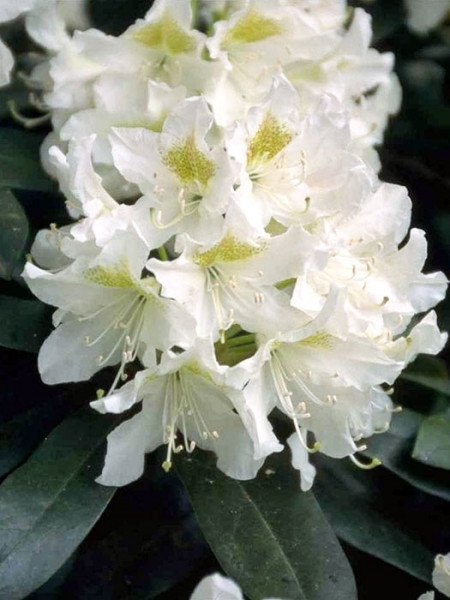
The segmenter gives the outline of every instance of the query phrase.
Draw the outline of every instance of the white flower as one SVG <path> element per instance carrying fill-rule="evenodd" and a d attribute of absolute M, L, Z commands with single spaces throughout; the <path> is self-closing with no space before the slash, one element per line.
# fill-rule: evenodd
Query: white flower
<path fill-rule="evenodd" d="M 98 481 L 106 485 L 123 485 L 139 477 L 144 469 L 144 455 L 164 443 L 168 446 L 163 468 L 169 471 L 174 456 L 183 450 L 190 454 L 196 446 L 216 453 L 218 458 L 217 467 L 231 477 L 244 480 L 254 478 L 266 455 L 255 457 L 255 449 L 250 434 L 255 429 L 244 410 L 242 393 L 224 384 L 224 373 L 226 368 L 216 362 L 211 343 L 207 340 L 197 342 L 195 347 L 179 354 L 170 351 L 164 354 L 158 366 L 139 373 L 133 382 L 127 383 L 113 395 L 93 403 L 94 407 L 103 412 L 121 412 L 137 402 L 142 401 L 142 411 L 119 426 L 109 435 L 104 469 Z M 270 452 L 282 450 L 272 433 L 273 441 Z"/>
<path fill-rule="evenodd" d="M 437 590 L 448 597 L 450 597 L 450 553 L 446 555 L 437 555 L 435 559 L 435 564 L 433 572 L 432 577 L 433 584 Z"/>
<path fill-rule="evenodd" d="M 42 379 L 48 383 L 86 380 L 103 367 L 111 365 L 120 365 L 111 390 L 126 374 L 127 366 L 138 357 L 148 364 L 153 364 L 155 349 L 163 350 L 176 345 L 183 347 L 189 344 L 192 334 L 192 321 L 180 306 L 159 296 L 159 286 L 153 277 L 142 274 L 149 251 L 147 246 L 134 232 L 122 232 L 93 258 L 81 257 L 55 273 L 45 271 L 28 262 L 24 271 L 24 277 L 32 290 L 40 299 L 59 308 L 54 319 L 56 328 L 40 349 L 38 364 Z"/>
<path fill-rule="evenodd" d="M 237 124 L 226 143 L 230 155 L 246 167 L 240 177 L 240 186 L 236 194 L 242 210 L 251 222 L 256 222 L 262 230 L 273 218 L 286 226 L 311 221 L 316 210 L 317 197 L 343 185 L 353 168 L 361 166 L 360 161 L 347 151 L 350 141 L 348 122 L 345 116 L 332 109 L 338 108 L 332 98 L 324 98 L 322 103 L 303 119 L 300 110 L 300 96 L 286 79 L 277 76 L 268 97 L 263 103 L 252 108 L 244 122 Z"/>
<path fill-rule="evenodd" d="M 353 455 L 361 449 L 355 444 L 356 440 L 372 435 L 378 428 L 378 410 L 385 414 L 381 428 L 385 430 L 389 424 L 391 405 L 390 401 L 379 385 L 383 383 L 392 384 L 402 367 L 402 363 L 391 358 L 371 340 L 349 336 L 342 340 L 326 332 L 326 322 L 333 317 L 333 306 L 324 309 L 323 314 L 304 328 L 263 341 L 255 355 L 234 367 L 229 377 L 231 381 L 249 382 L 244 386 L 244 395 L 250 406 L 262 405 L 261 412 L 269 414 L 275 405 L 292 419 L 298 438 L 291 438 L 289 442 L 293 455 L 294 466 L 302 470 L 302 489 L 309 489 L 315 471 L 308 466 L 306 453 L 320 449 L 323 453 L 336 458 Z M 317 443 L 312 447 L 307 446 L 307 431 L 313 432 Z"/>
<path fill-rule="evenodd" d="M 89 25 L 85 9 L 85 0 L 0 0 L 0 23 L 12 20 L 21 15 L 26 13 L 26 27 L 29 34 L 35 41 L 50 51 L 60 50 L 69 39 L 66 29 L 67 27 L 80 28 L 85 28 Z M 13 55 L 0 39 L 0 87 L 9 83 L 11 71 L 14 65 Z"/>
<path fill-rule="evenodd" d="M 253 230 L 238 213 L 225 222 L 221 238 L 214 244 L 202 245 L 185 238 L 183 252 L 179 257 L 169 262 L 153 258 L 146 264 L 161 284 L 163 295 L 177 300 L 195 316 L 197 323 L 197 334 L 201 337 L 210 334 L 216 339 L 220 336 L 223 341 L 225 331 L 235 322 L 248 331 L 259 332 L 284 329 L 293 323 L 302 322 L 302 313 L 289 307 L 289 298 L 272 285 L 296 275 L 314 251 L 311 235 L 299 228 L 293 228 L 279 236 L 259 238 Z"/>
<path fill-rule="evenodd" d="M 240 589 L 234 581 L 225 577 L 218 573 L 204 577 L 195 589 L 190 598 L 190 600 L 244 600 L 244 597 Z M 264 600 L 277 600 L 268 598 Z"/>
<path fill-rule="evenodd" d="M 431 29 L 438 25 L 443 20 L 450 9 L 450 0 L 428 0 L 425 2 L 422 0 L 405 0 L 406 7 L 408 12 L 408 26 L 413 30 L 421 34 L 427 33 Z"/>
<path fill-rule="evenodd" d="M 442 272 L 425 275 L 421 273 L 427 254 L 426 242 L 422 231 L 415 229 L 410 230 L 408 242 L 398 249 L 408 231 L 410 220 L 411 205 L 406 188 L 390 184 L 378 184 L 374 190 L 370 175 L 359 170 L 355 175 L 351 174 L 346 184 L 328 199 L 329 205 L 336 213 L 314 227 L 314 234 L 320 241 L 324 252 L 328 252 L 328 259 L 323 262 L 324 268 L 315 271 L 313 265 L 298 278 L 292 294 L 291 304 L 313 317 L 319 313 L 332 285 L 338 285 L 345 293 L 344 311 L 335 326 L 340 326 L 342 331 L 349 330 L 355 333 L 374 337 L 403 331 L 412 316 L 417 312 L 428 310 L 445 296 L 447 281 Z M 311 212 L 315 207 L 311 201 Z"/>
<path fill-rule="evenodd" d="M 171 111 L 187 95 L 184 87 L 171 88 L 164 83 L 140 79 L 126 74 L 120 75 L 105 74 L 99 77 L 93 86 L 95 108 L 90 108 L 74 113 L 61 128 L 60 134 L 62 141 L 69 141 L 75 138 L 89 137 L 95 134 L 95 140 L 92 151 L 94 162 L 109 165 L 113 163 L 110 144 L 108 138 L 113 127 L 143 127 L 155 131 L 160 131 L 164 120 Z"/>
<path fill-rule="evenodd" d="M 147 195 L 154 209 L 153 213 L 155 226 L 168 231 L 168 237 L 175 232 L 185 232 L 196 240 L 203 240 L 207 237 L 221 234 L 222 215 L 227 209 L 233 194 L 234 174 L 230 159 L 220 144 L 209 138 L 213 124 L 212 115 L 203 97 L 193 97 L 181 102 L 165 121 L 160 133 L 141 128 L 125 129 L 114 129 L 110 139 L 114 163 L 124 177 L 138 185 L 142 193 Z"/>
<path fill-rule="evenodd" d="M 293 56 L 303 60 L 318 60 L 337 44 L 337 35 L 332 31 L 324 30 L 304 11 L 282 1 L 255 0 L 242 10 L 233 13 L 227 21 L 216 23 L 214 36 L 208 39 L 207 44 L 211 57 L 223 64 L 222 76 L 219 81 L 214 81 L 206 90 L 206 97 L 211 104 L 218 123 L 224 125 L 232 123 L 235 118 L 242 118 L 252 103 L 260 102 L 270 89 L 273 76 L 277 74 L 280 64 L 293 60 Z"/>
<path fill-rule="evenodd" d="M 10 80 L 10 74 L 14 64 L 14 59 L 12 54 L 6 45 L 0 40 L 0 87 L 8 84 Z"/>
<path fill-rule="evenodd" d="M 0 0 L 0 23 L 6 22 L 14 19 L 31 8 L 36 0 L 20 0 L 12 2 L 9 0 Z M 8 84 L 10 80 L 10 74 L 14 64 L 14 59 L 12 53 L 0 38 L 0 87 Z"/>

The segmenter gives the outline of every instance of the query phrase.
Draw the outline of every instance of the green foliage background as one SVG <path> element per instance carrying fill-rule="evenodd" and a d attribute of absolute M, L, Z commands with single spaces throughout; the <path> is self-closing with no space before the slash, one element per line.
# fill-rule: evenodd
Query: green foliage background
<path fill-rule="evenodd" d="M 86 406 L 109 373 L 100 373 L 90 383 L 48 387 L 39 382 L 35 354 L 51 328 L 51 310 L 32 297 L 19 276 L 35 233 L 53 222 L 68 223 L 61 196 L 39 166 L 39 146 L 48 129 L 25 130 L 11 118 L 7 102 L 13 99 L 19 109 L 34 117 L 23 82 L 17 76 L 11 86 L 0 91 L 0 599 L 184 600 L 202 576 L 220 568 L 237 580 L 251 600 L 269 596 L 306 600 L 344 600 L 394 597 L 398 600 L 411 600 L 430 588 L 434 554 L 450 552 L 450 382 L 446 364 L 448 350 L 438 359 L 420 359 L 406 371 L 396 388 L 395 399 L 405 410 L 394 418 L 390 432 L 369 441 L 368 457 L 380 456 L 384 466 L 370 472 L 359 471 L 349 462 L 315 456 L 319 476 L 312 492 L 301 494 L 286 455 L 271 457 L 257 480 L 243 484 L 226 478 L 211 465 L 211 457 L 199 450 L 189 462 L 180 456 L 175 473 L 164 474 L 158 453 L 148 458 L 146 473 L 140 480 L 118 491 L 94 483 L 103 461 L 105 437 L 117 420 L 97 415 Z M 426 229 L 429 242 L 428 270 L 443 269 L 448 275 L 450 250 L 450 23 L 421 38 L 407 31 L 402 4 L 393 0 L 376 0 L 363 6 L 372 13 L 376 48 L 393 51 L 404 92 L 403 109 L 390 125 L 381 154 L 384 180 L 407 185 L 414 203 L 413 225 Z M 148 0 L 90 0 L 94 25 L 115 35 L 148 9 Z M 17 53 L 19 70 L 29 68 L 32 48 L 19 21 L 2 28 L 1 35 Z M 450 310 L 448 301 L 438 308 L 441 326 L 450 331 Z M 284 422 L 278 422 L 279 434 L 283 436 Z"/>

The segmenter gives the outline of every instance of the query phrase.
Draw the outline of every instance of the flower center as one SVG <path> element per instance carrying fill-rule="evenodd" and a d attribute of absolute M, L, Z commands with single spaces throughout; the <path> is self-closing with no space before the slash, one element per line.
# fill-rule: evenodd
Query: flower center
<path fill-rule="evenodd" d="M 222 42 L 222 47 L 226 47 L 233 44 L 243 44 L 261 41 L 268 38 L 282 33 L 283 29 L 276 20 L 266 17 L 254 9 L 250 9 L 227 33 Z"/>
<path fill-rule="evenodd" d="M 133 40 L 154 49 L 162 50 L 172 55 L 193 51 L 196 47 L 196 42 L 194 37 L 185 32 L 183 28 L 176 22 L 168 12 L 165 12 L 159 21 L 144 26 L 133 34 Z"/>

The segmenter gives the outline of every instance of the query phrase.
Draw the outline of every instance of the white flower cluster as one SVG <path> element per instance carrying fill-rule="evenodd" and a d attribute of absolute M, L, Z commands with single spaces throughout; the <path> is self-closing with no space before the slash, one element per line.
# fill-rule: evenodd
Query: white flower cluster
<path fill-rule="evenodd" d="M 45 383 L 87 380 L 105 366 L 116 368 L 110 390 L 100 390 L 95 409 L 118 414 L 139 404 L 140 410 L 110 433 L 101 484 L 123 485 L 142 475 L 145 454 L 165 443 L 167 452 L 163 467 L 169 470 L 175 453 L 193 451 L 195 446 L 216 452 L 219 468 L 233 478 L 252 479 L 268 455 L 283 449 L 268 418 L 275 409 L 285 414 L 294 431 L 288 441 L 303 489 L 310 488 L 316 471 L 307 458 L 317 449 L 333 458 L 351 457 L 359 466 L 367 467 L 355 455 L 364 448 L 357 441 L 388 429 L 393 410 L 389 387 L 418 352 L 437 353 L 447 337 L 438 330 L 434 311 L 416 318 L 444 298 L 447 281 L 442 273 L 421 274 L 427 252 L 424 232 L 409 228 L 411 207 L 406 188 L 378 181 L 375 145 L 381 142 L 389 114 L 398 109 L 400 92 L 392 67 L 393 57 L 370 48 L 370 17 L 362 10 L 349 11 L 344 0 L 203 0 L 194 19 L 208 34 L 194 28 L 190 0 L 156 0 L 148 14 L 117 38 L 93 29 L 75 33 L 41 71 L 48 87 L 44 99 L 52 113 L 54 129 L 43 151 L 45 162 L 59 182 L 75 224 L 39 233 L 23 276 L 38 298 L 55 306 L 54 331 L 42 346 L 38 365 Z"/>

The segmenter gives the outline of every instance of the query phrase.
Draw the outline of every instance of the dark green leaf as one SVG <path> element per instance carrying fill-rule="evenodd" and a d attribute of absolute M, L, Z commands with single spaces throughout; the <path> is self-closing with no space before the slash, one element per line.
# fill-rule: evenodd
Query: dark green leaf
<path fill-rule="evenodd" d="M 90 530 L 105 508 L 116 489 L 101 486 L 95 483 L 94 478 L 98 474 L 103 454 L 101 445 L 115 420 L 94 413 L 89 409 L 84 409 L 57 427 L 26 463 L 6 479 L 0 488 L 0 597 L 10 600 L 20 600 L 44 583 L 71 555 Z"/>
<path fill-rule="evenodd" d="M 405 409 L 399 414 L 394 416 L 390 430 L 379 436 L 374 436 L 367 442 L 368 448 L 365 454 L 372 458 L 378 457 L 382 462 L 383 466 L 416 488 L 450 502 L 450 482 L 448 476 L 440 471 L 436 471 L 420 464 L 411 458 L 411 453 L 417 432 L 424 418 L 422 415 L 411 410 Z"/>
<path fill-rule="evenodd" d="M 402 4 L 401 2 L 394 2 L 391 0 L 378 0 L 371 6 L 364 5 L 364 8 L 371 10 L 372 16 L 373 37 L 374 43 L 376 43 L 394 34 L 404 24 L 404 14 Z"/>
<path fill-rule="evenodd" d="M 0 426 L 0 477 L 4 476 L 11 471 L 28 457 L 34 449 L 68 411 L 71 407 L 67 403 L 67 397 L 63 396 L 41 402 L 36 406 L 16 416 Z"/>
<path fill-rule="evenodd" d="M 350 567 L 334 534 L 322 513 L 312 493 L 300 492 L 298 474 L 290 466 L 289 458 L 286 452 L 270 457 L 263 472 L 255 480 L 240 482 L 227 477 L 218 470 L 211 455 L 196 451 L 191 459 L 177 460 L 176 466 L 185 484 L 203 533 L 217 558 L 228 575 L 236 580 L 251 600 L 257 600 L 268 597 L 280 597 L 295 600 L 349 600 L 356 598 L 355 584 Z"/>
<path fill-rule="evenodd" d="M 426 120 L 428 126 L 439 128 L 446 128 L 450 127 L 450 109 L 444 97 L 444 90 L 445 70 L 439 65 L 432 60 L 412 60 L 404 63 L 402 70 L 402 82 L 408 94 L 408 105 L 417 113 L 417 117 Z M 426 102 L 422 101 L 426 96 Z"/>
<path fill-rule="evenodd" d="M 59 592 L 58 598 L 115 600 L 150 600 L 165 592 L 209 563 L 215 562 L 209 548 L 200 531 L 187 498 L 185 489 L 174 472 L 167 473 L 160 467 L 167 448 L 162 448 L 148 457 L 145 473 L 140 479 L 118 490 L 107 509 L 79 548 L 70 573 Z M 187 591 L 183 590 L 177 600 L 189 598 Z M 92 564 L 97 565 L 95 577 L 92 576 Z M 195 584 L 200 578 L 200 573 L 195 577 Z"/>
<path fill-rule="evenodd" d="M 404 519 L 414 520 L 414 513 L 410 504 L 408 504 L 409 490 L 405 488 L 405 484 L 381 468 L 369 472 L 358 469 L 350 461 L 330 459 L 321 455 L 315 457 L 315 462 L 318 466 L 318 475 L 313 489 L 318 501 L 338 536 L 347 543 L 384 561 L 424 581 L 430 582 L 434 556 L 417 533 L 417 527 Z"/>
<path fill-rule="evenodd" d="M 412 454 L 413 458 L 428 465 L 445 469 L 450 469 L 450 414 L 445 414 L 441 415 L 435 415 L 424 419 L 419 431 Z"/>
<path fill-rule="evenodd" d="M 415 383 L 446 395 L 450 397 L 450 381 L 445 363 L 443 360 L 435 357 L 421 356 L 417 360 L 401 374 L 401 379 Z"/>
<path fill-rule="evenodd" d="M 6 187 L 45 191 L 51 191 L 56 188 L 53 183 L 43 170 L 40 163 L 39 150 L 42 141 L 42 137 L 33 133 L 12 129 L 0 128 L 0 162 L 1 166 L 0 175 L 0 187 Z"/>
<path fill-rule="evenodd" d="M 0 188 L 0 277 L 9 280 L 20 267 L 20 263 L 27 239 L 29 230 L 27 218 L 20 204 L 10 190 Z"/>
<path fill-rule="evenodd" d="M 22 350 L 30 352 L 38 352 L 43 341 L 51 331 L 51 318 L 52 308 L 36 300 L 30 300 L 15 298 L 8 296 L 0 296 L 0 345 L 11 349 Z"/>
<path fill-rule="evenodd" d="M 432 377 L 425 375 L 410 373 L 404 373 L 402 376 L 403 379 L 415 383 L 446 395 L 446 396 L 450 396 L 450 380 L 436 377 Z"/>

